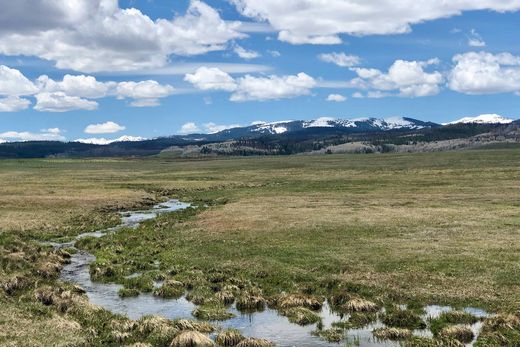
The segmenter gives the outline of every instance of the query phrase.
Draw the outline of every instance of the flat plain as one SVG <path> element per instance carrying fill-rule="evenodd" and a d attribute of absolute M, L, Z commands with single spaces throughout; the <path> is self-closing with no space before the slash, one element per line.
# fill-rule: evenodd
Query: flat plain
<path fill-rule="evenodd" d="M 39 245 L 39 240 L 65 240 L 82 232 L 100 229 L 117 224 L 117 211 L 140 208 L 168 198 L 194 203 L 198 207 L 189 211 L 164 215 L 135 229 L 123 230 L 100 240 L 87 239 L 79 245 L 98 257 L 90 271 L 98 280 L 125 283 L 125 277 L 134 273 L 166 273 L 185 283 L 198 281 L 192 277 L 220 274 L 246 281 L 269 301 L 283 293 L 296 293 L 329 298 L 341 288 L 383 305 L 406 304 L 413 306 L 443 304 L 459 307 L 471 306 L 510 315 L 520 309 L 520 151 L 516 149 L 490 149 L 433 153 L 407 154 L 254 157 L 195 160 L 177 160 L 166 158 L 5 160 L 0 162 L 0 250 L 2 261 L 0 280 L 4 286 L 18 276 L 26 281 L 15 294 L 5 292 L 0 295 L 0 344 L 7 345 L 59 345 L 118 345 L 117 339 L 109 340 L 99 322 L 121 319 L 94 310 L 87 315 L 42 304 L 33 293 L 43 285 L 54 287 L 61 285 L 55 272 L 43 276 L 41 268 L 53 260 L 54 252 Z M 213 281 L 201 280 L 200 296 L 206 295 L 205 287 Z M 160 264 L 159 270 L 149 265 Z"/>

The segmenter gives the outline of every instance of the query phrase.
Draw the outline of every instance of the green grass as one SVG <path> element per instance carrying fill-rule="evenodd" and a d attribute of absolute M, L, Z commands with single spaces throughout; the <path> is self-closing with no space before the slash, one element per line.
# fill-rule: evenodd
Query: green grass
<path fill-rule="evenodd" d="M 96 280 L 115 281 L 140 292 L 150 290 L 150 280 L 158 275 L 184 283 L 186 290 L 200 293 L 201 298 L 212 298 L 224 287 L 239 287 L 239 292 L 233 293 L 238 300 L 244 292 L 268 301 L 283 291 L 328 297 L 342 288 L 353 297 L 359 296 L 386 305 L 414 302 L 417 307 L 428 303 L 477 306 L 495 311 L 513 312 L 519 310 L 520 296 L 520 150 L 512 148 L 423 154 L 349 155 L 231 158 L 210 160 L 124 159 L 75 160 L 65 159 L 0 161 L 0 249 L 2 261 L 0 280 L 4 283 L 15 275 L 26 276 L 29 283 L 12 297 L 2 294 L 0 300 L 6 309 L 2 315 L 17 314 L 35 324 L 52 320 L 49 315 L 38 316 L 20 303 L 30 304 L 37 280 L 35 270 L 55 258 L 37 252 L 34 240 L 68 238 L 81 232 L 114 225 L 118 220 L 117 210 L 141 208 L 168 197 L 195 202 L 198 208 L 162 216 L 134 230 L 124 230 L 99 240 L 85 239 L 79 245 L 98 257 L 91 268 Z M 88 340 L 85 328 L 64 335 L 63 341 Z M 99 325 L 92 320 L 73 316 L 82 326 Z M 10 328 L 4 322 L 0 327 L 0 338 Z M 124 279 L 136 272 L 143 274 L 139 279 Z M 53 286 L 56 280 L 51 276 L 43 282 Z M 27 335 L 38 336 L 31 328 L 19 336 Z M 25 252 L 21 260 L 14 253 Z M 59 313 L 51 307 L 51 316 Z"/>

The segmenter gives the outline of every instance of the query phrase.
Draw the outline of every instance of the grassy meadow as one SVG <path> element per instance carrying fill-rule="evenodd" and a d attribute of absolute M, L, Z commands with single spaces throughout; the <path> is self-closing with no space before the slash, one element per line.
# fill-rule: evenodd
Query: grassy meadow
<path fill-rule="evenodd" d="M 57 281 L 59 270 L 50 265 L 66 262 L 67 254 L 59 254 L 38 244 L 37 240 L 64 240 L 82 232 L 118 224 L 117 211 L 141 208 L 170 197 L 194 203 L 197 208 L 161 216 L 134 229 L 123 230 L 100 239 L 85 239 L 77 245 L 98 256 L 90 271 L 95 280 L 118 282 L 137 292 L 153 290 L 146 283 L 152 277 L 174 279 L 190 286 L 193 297 L 200 296 L 202 316 L 218 314 L 220 306 L 210 299 L 218 283 L 242 290 L 234 295 L 248 307 L 251 297 L 262 296 L 269 305 L 283 307 L 282 293 L 337 299 L 344 294 L 351 298 L 360 296 L 379 305 L 409 304 L 414 307 L 429 304 L 447 304 L 456 307 L 474 306 L 501 313 L 520 331 L 520 317 L 514 315 L 520 308 L 520 150 L 515 148 L 412 154 L 259 157 L 186 160 L 163 158 L 125 159 L 61 159 L 0 161 L 0 281 L 5 289 L 0 295 L 0 345 L 13 346 L 53 345 L 60 346 L 120 345 L 124 341 L 113 334 L 127 321 L 89 306 L 79 289 Z M 506 324 L 496 326 L 482 346 L 513 346 L 520 341 L 520 332 L 503 331 Z M 53 288 L 54 301 L 63 305 L 46 305 L 40 290 Z M 157 346 L 151 336 L 131 336 L 129 342 L 145 341 Z M 125 277 L 137 272 L 143 273 L 141 283 L 125 281 Z M 17 279 L 15 290 L 6 290 Z"/>

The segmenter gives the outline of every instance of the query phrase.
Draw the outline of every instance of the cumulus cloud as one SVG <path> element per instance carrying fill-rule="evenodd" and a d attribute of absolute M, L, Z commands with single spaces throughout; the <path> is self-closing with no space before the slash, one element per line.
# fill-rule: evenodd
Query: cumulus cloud
<path fill-rule="evenodd" d="M 211 134 L 220 132 L 225 130 L 240 127 L 242 126 L 240 124 L 236 124 L 222 125 L 211 122 L 202 124 L 200 126 L 193 122 L 188 122 L 183 125 L 179 131 L 179 134 L 183 134 L 185 135 L 189 134 L 202 133 L 207 133 Z"/>
<path fill-rule="evenodd" d="M 250 59 L 254 59 L 260 57 L 260 54 L 257 52 L 252 50 L 248 50 L 238 45 L 237 44 L 234 48 L 234 51 L 240 58 L 248 60 Z"/>
<path fill-rule="evenodd" d="M 183 124 L 179 132 L 181 134 L 189 134 L 200 133 L 201 131 L 199 127 L 193 122 L 189 122 L 184 124 Z"/>
<path fill-rule="evenodd" d="M 0 112 L 16 112 L 21 111 L 26 109 L 30 106 L 31 102 L 31 101 L 27 99 L 14 96 L 9 96 L 4 98 L 0 98 Z"/>
<path fill-rule="evenodd" d="M 40 76 L 36 81 L 37 86 L 41 92 L 63 92 L 70 96 L 89 98 L 102 98 L 111 94 L 111 90 L 118 84 L 114 82 L 108 82 L 106 83 L 97 81 L 95 77 L 82 75 L 70 75 L 68 74 L 64 76 L 62 81 L 55 81 L 44 75 Z"/>
<path fill-rule="evenodd" d="M 34 94 L 37 90 L 36 86 L 22 74 L 19 70 L 13 69 L 3 65 L 0 65 L 0 95 L 9 96 L 18 96 L 29 95 Z"/>
<path fill-rule="evenodd" d="M 300 73 L 296 75 L 282 76 L 273 75 L 266 77 L 256 77 L 249 75 L 236 79 L 225 72 L 217 68 L 200 67 L 194 74 L 187 74 L 184 80 L 191 83 L 197 88 L 203 90 L 219 90 L 233 92 L 229 100 L 237 102 L 257 100 L 258 101 L 272 100 L 295 97 L 310 94 L 310 90 L 317 85 L 316 81 L 310 76 L 304 73 Z"/>
<path fill-rule="evenodd" d="M 370 90 L 367 94 L 368 97 L 377 98 L 388 96 L 418 97 L 434 95 L 440 93 L 440 84 L 445 80 L 439 71 L 427 72 L 424 70 L 432 65 L 439 64 L 439 59 L 432 59 L 428 61 L 411 61 L 397 60 L 390 67 L 387 74 L 377 69 L 359 68 L 351 68 L 359 76 L 351 81 L 353 87 Z"/>
<path fill-rule="evenodd" d="M 501 93 L 520 92 L 520 56 L 515 56 L 509 53 L 492 54 L 485 52 L 471 52 L 457 55 L 453 59 L 455 64 L 449 76 L 449 88 L 460 93 L 471 94 L 488 94 Z"/>
<path fill-rule="evenodd" d="M 197 88 L 203 90 L 215 90 L 232 91 L 236 90 L 236 83 L 234 79 L 227 73 L 218 68 L 199 67 L 194 74 L 186 74 L 184 80 L 191 83 Z"/>
<path fill-rule="evenodd" d="M 107 122 L 98 124 L 93 124 L 89 125 L 85 128 L 84 132 L 88 134 L 109 134 L 119 132 L 124 130 L 127 128 L 124 126 L 122 126 L 114 122 L 110 121 Z"/>
<path fill-rule="evenodd" d="M 506 0 L 502 1 L 490 0 L 454 0 L 448 1 L 426 0 L 419 3 L 415 0 L 407 0 L 395 1 L 389 0 L 371 1 L 349 0 L 319 0 L 313 1 L 291 0 L 284 1 L 274 0 L 229 0 L 236 6 L 240 13 L 259 21 L 267 22 L 279 32 L 278 39 L 294 44 L 338 44 L 342 42 L 341 34 L 357 35 L 392 34 L 408 33 L 412 25 L 427 21 L 459 15 L 464 11 L 479 10 L 489 10 L 501 12 L 510 11 L 516 11 L 520 9 L 520 0 Z"/>
<path fill-rule="evenodd" d="M 342 102 L 346 101 L 347 98 L 345 96 L 338 94 L 331 94 L 327 97 L 327 101 L 332 102 Z"/>
<path fill-rule="evenodd" d="M 61 129 L 57 128 L 50 129 L 42 129 L 42 132 L 36 133 L 25 131 L 20 132 L 16 131 L 9 131 L 0 133 L 0 142 L 25 141 L 64 141 L 66 138 L 62 134 Z"/>
<path fill-rule="evenodd" d="M 273 100 L 296 97 L 310 94 L 312 88 L 317 84 L 314 78 L 302 72 L 296 75 L 282 76 L 273 75 L 266 77 L 255 77 L 247 75 L 237 80 L 237 88 L 229 100 L 237 102 L 255 100 L 260 101 Z"/>
<path fill-rule="evenodd" d="M 56 92 L 52 93 L 44 92 L 35 95 L 37 101 L 34 109 L 41 112 L 66 112 L 74 110 L 96 110 L 98 107 L 98 103 L 94 101 L 89 100 L 74 96 L 69 96 L 62 92 Z"/>
<path fill-rule="evenodd" d="M 327 53 L 321 54 L 317 57 L 323 61 L 335 64 L 341 67 L 352 67 L 358 65 L 361 61 L 360 57 L 353 55 L 347 55 L 342 52 L 338 53 L 334 52 L 332 53 Z"/>
<path fill-rule="evenodd" d="M 238 30 L 240 23 L 223 20 L 215 9 L 198 0 L 192 0 L 186 13 L 170 20 L 161 18 L 154 20 L 135 8 L 120 8 L 117 0 L 76 0 L 72 2 L 64 0 L 35 2 L 27 0 L 4 1 L 0 18 L 0 54 L 15 56 L 19 55 L 34 56 L 55 62 L 57 68 L 88 72 L 134 70 L 161 67 L 167 63 L 169 55 L 191 56 L 226 49 L 228 41 L 245 37 Z"/>
<path fill-rule="evenodd" d="M 13 112 L 27 109 L 31 103 L 28 99 L 19 97 L 35 95 L 37 102 L 34 109 L 38 111 L 55 112 L 65 112 L 75 110 L 95 110 L 98 106 L 97 102 L 89 100 L 113 96 L 122 99 L 128 98 L 132 99 L 130 105 L 134 107 L 148 107 L 160 105 L 159 99 L 172 95 L 176 91 L 171 85 L 163 85 L 154 80 L 117 82 L 111 81 L 102 82 L 91 76 L 66 74 L 61 81 L 56 81 L 45 75 L 38 77 L 34 83 L 27 78 L 18 70 L 0 64 L 0 112 Z"/>

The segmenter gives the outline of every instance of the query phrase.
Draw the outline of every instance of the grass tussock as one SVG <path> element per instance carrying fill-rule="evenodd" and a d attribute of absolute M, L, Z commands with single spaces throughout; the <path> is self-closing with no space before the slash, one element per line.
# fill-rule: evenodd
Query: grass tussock
<path fill-rule="evenodd" d="M 229 319 L 235 316 L 232 313 L 228 311 L 226 307 L 219 303 L 217 304 L 206 304 L 198 307 L 192 312 L 193 316 L 201 320 L 212 321 L 221 321 Z"/>
<path fill-rule="evenodd" d="M 373 336 L 378 339 L 381 340 L 404 340 L 409 339 L 412 335 L 412 331 L 408 329 L 400 328 L 378 328 L 373 331 Z"/>
<path fill-rule="evenodd" d="M 249 293 L 243 293 L 237 298 L 236 303 L 237 310 L 249 312 L 260 311 L 264 310 L 266 305 L 266 301 L 264 297 L 260 295 Z"/>
<path fill-rule="evenodd" d="M 377 321 L 377 314 L 368 312 L 355 312 L 350 314 L 347 320 L 332 323 L 333 326 L 344 329 L 358 329 L 363 328 Z"/>
<path fill-rule="evenodd" d="M 456 325 L 458 326 L 449 326 L 442 329 L 438 334 L 440 338 L 450 339 L 454 339 L 463 343 L 469 343 L 474 340 L 475 335 L 469 326 Z"/>
<path fill-rule="evenodd" d="M 216 293 L 215 296 L 222 304 L 228 306 L 234 303 L 235 301 L 235 296 L 232 291 L 223 290 L 221 291 Z"/>
<path fill-rule="evenodd" d="M 215 340 L 219 346 L 224 347 L 234 347 L 238 345 L 239 343 L 245 339 L 245 337 L 241 334 L 239 330 L 233 329 L 229 329 L 221 331 L 220 331 L 217 335 Z"/>
<path fill-rule="evenodd" d="M 174 338 L 169 347 L 212 347 L 216 344 L 207 336 L 197 331 L 185 331 L 180 333 L 177 337 Z"/>
<path fill-rule="evenodd" d="M 303 307 L 294 307 L 282 310 L 282 314 L 288 318 L 290 322 L 300 325 L 304 326 L 306 325 L 320 323 L 321 319 L 320 315 L 313 311 L 307 308 Z"/>
<path fill-rule="evenodd" d="M 182 297 L 185 293 L 184 283 L 173 280 L 166 280 L 160 287 L 153 290 L 153 295 L 159 297 L 166 299 L 176 299 Z"/>
<path fill-rule="evenodd" d="M 354 298 L 346 302 L 343 306 L 342 304 L 342 309 L 349 312 L 375 312 L 379 311 L 379 306 L 375 303 L 371 301 L 361 298 Z"/>
<path fill-rule="evenodd" d="M 419 337 L 413 336 L 408 340 L 401 344 L 405 347 L 463 347 L 466 345 L 454 339 L 437 339 L 426 337 Z"/>
<path fill-rule="evenodd" d="M 410 310 L 396 309 L 392 309 L 381 315 L 381 321 L 386 325 L 390 327 L 402 328 L 415 329 L 424 329 L 426 326 L 426 324 L 420 316 L 416 313 Z"/>
<path fill-rule="evenodd" d="M 181 319 L 173 321 L 173 325 L 178 329 L 184 331 L 197 331 L 203 333 L 211 333 L 215 331 L 215 329 L 211 324 L 204 322 L 199 322 L 191 320 Z"/>
<path fill-rule="evenodd" d="M 520 346 L 520 312 L 513 314 L 503 314 L 487 318 L 484 320 L 481 332 L 475 345 L 479 347 L 492 346 Z"/>
<path fill-rule="evenodd" d="M 298 307 L 304 307 L 311 310 L 320 310 L 322 306 L 322 302 L 316 298 L 311 296 L 300 294 L 286 294 L 280 296 L 277 300 L 278 307 L 282 309 L 286 309 Z"/>
<path fill-rule="evenodd" d="M 434 319 L 430 319 L 430 329 L 434 335 L 438 335 L 442 329 L 450 325 L 457 324 L 467 324 L 471 325 L 476 323 L 479 319 L 473 315 L 464 311 L 449 311 L 447 312 L 442 312 L 438 317 Z"/>
<path fill-rule="evenodd" d="M 236 345 L 236 347 L 276 347 L 275 344 L 269 341 L 264 339 L 252 338 L 246 338 Z"/>
<path fill-rule="evenodd" d="M 318 329 L 312 332 L 313 335 L 318 336 L 324 339 L 325 341 L 333 343 L 338 343 L 345 339 L 345 335 L 343 329 L 337 327 L 333 327 L 329 329 Z"/>

